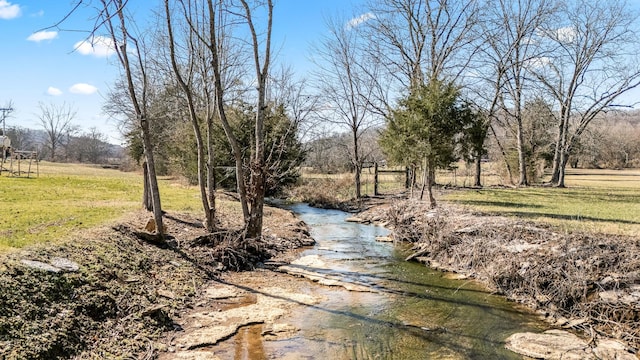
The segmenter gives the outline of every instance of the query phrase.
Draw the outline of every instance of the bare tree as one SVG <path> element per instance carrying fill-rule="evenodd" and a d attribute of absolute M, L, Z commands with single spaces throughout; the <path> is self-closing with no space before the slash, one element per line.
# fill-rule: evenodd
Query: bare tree
<path fill-rule="evenodd" d="M 77 112 L 69 105 L 65 103 L 59 105 L 53 104 L 45 104 L 40 102 L 38 106 L 41 112 L 37 115 L 41 125 L 46 134 L 46 143 L 45 145 L 49 151 L 51 161 L 54 161 L 56 157 L 56 152 L 62 144 L 69 132 L 75 128 L 72 122 L 75 118 Z"/>
<path fill-rule="evenodd" d="M 637 61 L 637 54 L 640 49 L 640 43 L 636 26 L 638 17 L 623 1 L 614 0 L 603 2 L 595 2 L 584 0 L 565 0 L 562 11 L 557 14 L 558 19 L 545 29 L 544 36 L 550 49 L 550 58 L 539 59 L 533 70 L 537 78 L 557 104 L 559 116 L 551 182 L 558 187 L 565 187 L 565 169 L 573 148 L 589 125 L 600 113 L 617 104 L 614 103 L 621 95 L 640 85 L 640 66 Z"/>
<path fill-rule="evenodd" d="M 231 147 L 236 167 L 236 181 L 245 223 L 246 237 L 251 238 L 261 237 L 266 176 L 264 140 L 264 124 L 267 108 L 266 104 L 267 84 L 271 62 L 271 38 L 273 11 L 273 4 L 272 0 L 260 1 L 251 1 L 241 0 L 237 3 L 231 1 L 215 0 L 208 0 L 200 4 L 204 7 L 200 13 L 191 11 L 198 2 L 180 1 L 190 30 L 189 36 L 193 36 L 187 47 L 190 51 L 205 50 L 199 54 L 207 61 L 200 64 L 207 64 L 206 75 L 212 82 L 206 82 L 204 97 L 211 106 L 207 116 L 212 121 L 215 115 L 220 121 Z M 241 48 L 245 47 L 249 49 L 248 56 L 252 61 L 255 72 L 251 81 L 255 89 L 256 113 L 254 125 L 255 142 L 251 148 L 248 173 L 245 168 L 245 155 L 227 115 L 228 97 L 234 93 L 229 84 L 240 81 L 229 69 L 244 69 L 241 65 L 228 63 L 230 56 L 228 44 L 232 41 L 240 44 Z M 240 35 L 230 37 L 232 26 L 247 25 L 246 33 L 249 39 L 243 39 Z M 254 21 L 256 16 L 266 16 L 266 28 L 264 32 L 256 28 Z M 182 75 L 183 91 L 191 85 L 186 76 Z M 184 74 L 178 64 L 174 63 L 174 73 Z M 204 21 L 198 22 L 194 17 L 197 13 Z M 169 14 L 168 1 L 165 1 L 165 12 Z M 212 122 L 207 124 L 211 136 Z M 198 114 L 191 114 L 192 119 Z M 213 148 L 209 147 L 210 155 Z"/>
<path fill-rule="evenodd" d="M 197 155 L 197 172 L 198 182 L 201 194 L 201 199 L 206 219 L 205 223 L 208 230 L 212 232 L 215 227 L 215 179 L 212 162 L 213 156 L 213 147 L 211 141 L 206 145 L 202 131 L 202 126 L 197 111 L 194 77 L 198 64 L 206 63 L 202 49 L 200 39 L 204 39 L 201 26 L 206 25 L 199 21 L 200 15 L 197 7 L 190 2 L 180 1 L 182 11 L 189 27 L 185 48 L 186 64 L 179 64 L 176 52 L 176 43 L 172 21 L 172 11 L 169 0 L 165 0 L 164 5 L 169 44 L 170 62 L 175 77 L 186 98 L 187 107 L 193 130 L 196 143 Z M 206 129 L 209 133 L 208 139 L 212 139 L 213 117 L 213 111 L 206 111 Z M 200 88 L 208 89 L 206 82 L 198 84 Z M 200 78 L 207 79 L 207 75 Z M 206 95 L 205 99 L 212 99 Z M 207 110 L 212 109 L 208 105 Z M 206 74 L 206 70 L 202 72 Z"/>
<path fill-rule="evenodd" d="M 366 22 L 370 42 L 368 47 L 371 51 L 372 59 L 379 59 L 386 71 L 399 85 L 395 87 L 399 90 L 414 89 L 433 79 L 456 83 L 464 75 L 476 49 L 473 29 L 477 25 L 478 1 L 430 0 L 372 0 L 369 4 L 371 20 Z M 380 85 L 388 88 L 390 84 L 381 83 Z"/>
<path fill-rule="evenodd" d="M 149 89 L 147 70 L 146 55 L 144 44 L 128 29 L 131 27 L 135 28 L 135 24 L 125 13 L 125 0 L 100 0 L 102 5 L 100 9 L 99 18 L 106 28 L 112 40 L 126 80 L 126 85 L 135 116 L 140 129 L 145 159 L 144 165 L 145 179 L 145 197 L 150 197 L 156 226 L 156 233 L 160 238 L 164 238 L 162 212 L 160 194 L 157 180 L 155 162 L 153 154 L 153 147 L 151 139 L 150 122 L 148 111 L 147 93 Z"/>
<path fill-rule="evenodd" d="M 345 26 L 346 21 L 327 19 L 326 23 L 329 33 L 322 41 L 316 50 L 319 61 L 316 61 L 318 68 L 316 75 L 318 86 L 328 108 L 322 113 L 325 120 L 338 126 L 347 128 L 351 137 L 350 158 L 354 173 L 355 197 L 359 199 L 361 195 L 361 182 L 360 178 L 363 164 L 363 158 L 360 146 L 360 138 L 365 131 L 376 123 L 376 117 L 371 107 L 373 94 L 375 87 L 374 77 L 365 76 L 369 73 L 374 73 L 375 69 L 369 68 L 366 73 L 363 68 L 369 65 L 374 68 L 375 64 L 366 64 L 362 33 L 353 27 Z"/>
<path fill-rule="evenodd" d="M 247 0 L 240 0 L 245 12 L 246 20 L 250 33 L 256 79 L 257 101 L 255 124 L 255 147 L 252 155 L 250 184 L 251 192 L 250 202 L 251 208 L 250 216 L 247 226 L 247 236 L 251 238 L 261 237 L 263 225 L 263 209 L 264 205 L 266 173 L 265 162 L 265 155 L 264 126 L 267 109 L 266 103 L 267 83 L 271 62 L 271 44 L 273 13 L 273 0 L 259 0 L 251 1 L 251 5 Z M 263 39 L 254 23 L 254 12 L 262 6 L 266 7 L 267 23 Z"/>
<path fill-rule="evenodd" d="M 96 164 L 106 159 L 109 155 L 109 146 L 106 135 L 101 132 L 95 127 L 92 127 L 78 136 L 71 139 L 71 146 L 72 150 L 69 155 L 76 161 Z"/>
<path fill-rule="evenodd" d="M 482 55 L 485 64 L 479 70 L 491 76 L 483 78 L 491 84 L 492 91 L 487 92 L 493 96 L 485 99 L 488 106 L 488 114 L 493 120 L 497 120 L 499 115 L 503 115 L 508 128 L 514 129 L 514 133 L 518 155 L 519 175 L 518 185 L 528 185 L 526 157 L 523 121 L 523 111 L 528 89 L 532 87 L 530 74 L 527 69 L 544 58 L 544 52 L 537 37 L 544 23 L 549 20 L 555 9 L 555 3 L 550 0 L 522 0 L 516 1 L 500 0 L 496 2 L 490 1 L 485 2 L 482 26 L 482 37 L 484 44 Z M 496 130 L 492 128 L 494 135 Z"/>

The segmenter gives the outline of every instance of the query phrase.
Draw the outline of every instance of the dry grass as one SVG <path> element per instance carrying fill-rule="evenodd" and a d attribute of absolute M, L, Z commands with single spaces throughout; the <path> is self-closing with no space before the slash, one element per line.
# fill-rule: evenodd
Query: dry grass
<path fill-rule="evenodd" d="M 304 177 L 301 185 L 288 190 L 287 196 L 290 200 L 298 202 L 306 202 L 314 206 L 322 207 L 339 208 L 341 203 L 348 201 L 354 197 L 353 186 L 353 179 L 343 175 L 339 175 L 323 177 L 320 176 L 309 178 Z"/>

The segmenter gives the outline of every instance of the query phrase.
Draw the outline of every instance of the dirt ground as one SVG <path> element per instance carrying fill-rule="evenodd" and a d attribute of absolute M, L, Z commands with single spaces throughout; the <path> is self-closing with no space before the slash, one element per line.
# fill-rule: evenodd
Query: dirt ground
<path fill-rule="evenodd" d="M 286 260 L 290 250 L 313 244 L 305 226 L 290 211 L 274 208 L 266 208 L 264 239 L 239 243 L 233 231 L 207 235 L 198 216 L 182 213 L 167 213 L 164 220 L 169 240 L 161 246 L 147 242 L 145 228 L 151 216 L 143 211 L 131 214 L 114 224 L 78 234 L 75 239 L 58 244 L 44 244 L 10 252 L 0 256 L 0 314 L 0 359 L 44 359 L 67 358 L 87 359 L 126 358 L 149 359 L 156 358 L 163 348 L 161 339 L 181 328 L 176 321 L 183 314 L 198 307 L 211 283 L 219 281 L 226 272 L 264 267 L 264 261 Z M 232 228 L 238 217 L 227 216 L 222 225 Z"/>

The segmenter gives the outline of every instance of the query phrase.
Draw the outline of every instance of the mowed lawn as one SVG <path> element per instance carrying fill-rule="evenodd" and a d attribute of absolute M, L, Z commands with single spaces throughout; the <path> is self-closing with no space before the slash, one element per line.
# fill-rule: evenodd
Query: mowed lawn
<path fill-rule="evenodd" d="M 625 235 L 640 236 L 640 170 L 572 170 L 567 171 L 566 188 L 537 187 L 517 188 L 489 188 L 478 190 L 472 189 L 448 192 L 442 199 L 453 203 L 459 204 L 474 210 L 497 215 L 514 216 L 549 223 L 569 232 L 573 230 Z"/>
<path fill-rule="evenodd" d="M 50 163 L 43 161 L 39 165 L 39 174 L 37 178 L 33 164 L 31 177 L 10 177 L 6 171 L 1 173 L 0 182 L 0 251 L 34 243 L 55 241 L 72 235 L 74 231 L 93 227 L 115 221 L 130 212 L 141 208 L 142 190 L 142 175 L 138 173 L 127 173 L 116 170 L 84 165 Z M 181 211 L 198 210 L 198 194 L 195 188 L 178 184 L 168 178 L 161 178 L 160 183 L 163 208 Z"/>
<path fill-rule="evenodd" d="M 116 170 L 84 165 L 48 163 L 43 161 L 39 165 L 39 177 L 34 173 L 29 177 L 9 177 L 5 171 L 0 177 L 0 252 L 9 248 L 18 248 L 33 243 L 50 242 L 69 238 L 76 231 L 114 222 L 128 213 L 141 208 L 142 186 L 142 175 L 138 173 L 127 173 Z M 569 170 L 566 189 L 544 187 L 467 189 L 448 192 L 440 199 L 467 207 L 476 211 L 507 216 L 516 216 L 531 220 L 547 222 L 565 229 L 640 236 L 640 170 L 609 171 L 599 170 Z M 199 212 L 201 207 L 198 190 L 192 186 L 187 186 L 169 178 L 159 178 L 163 206 L 164 210 Z"/>

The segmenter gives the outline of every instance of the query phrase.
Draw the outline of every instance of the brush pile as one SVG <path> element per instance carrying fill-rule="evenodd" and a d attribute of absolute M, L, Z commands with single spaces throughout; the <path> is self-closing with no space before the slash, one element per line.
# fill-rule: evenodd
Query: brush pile
<path fill-rule="evenodd" d="M 414 253 L 407 259 L 420 261 L 442 270 L 457 272 L 482 281 L 495 291 L 542 313 L 557 326 L 579 330 L 592 337 L 599 335 L 623 340 L 637 351 L 640 346 L 640 240 L 636 238 L 603 234 L 561 233 L 543 225 L 507 218 L 466 213 L 447 205 L 431 212 L 420 202 L 408 200 L 396 202 L 387 208 L 386 217 L 397 241 L 412 242 Z"/>

